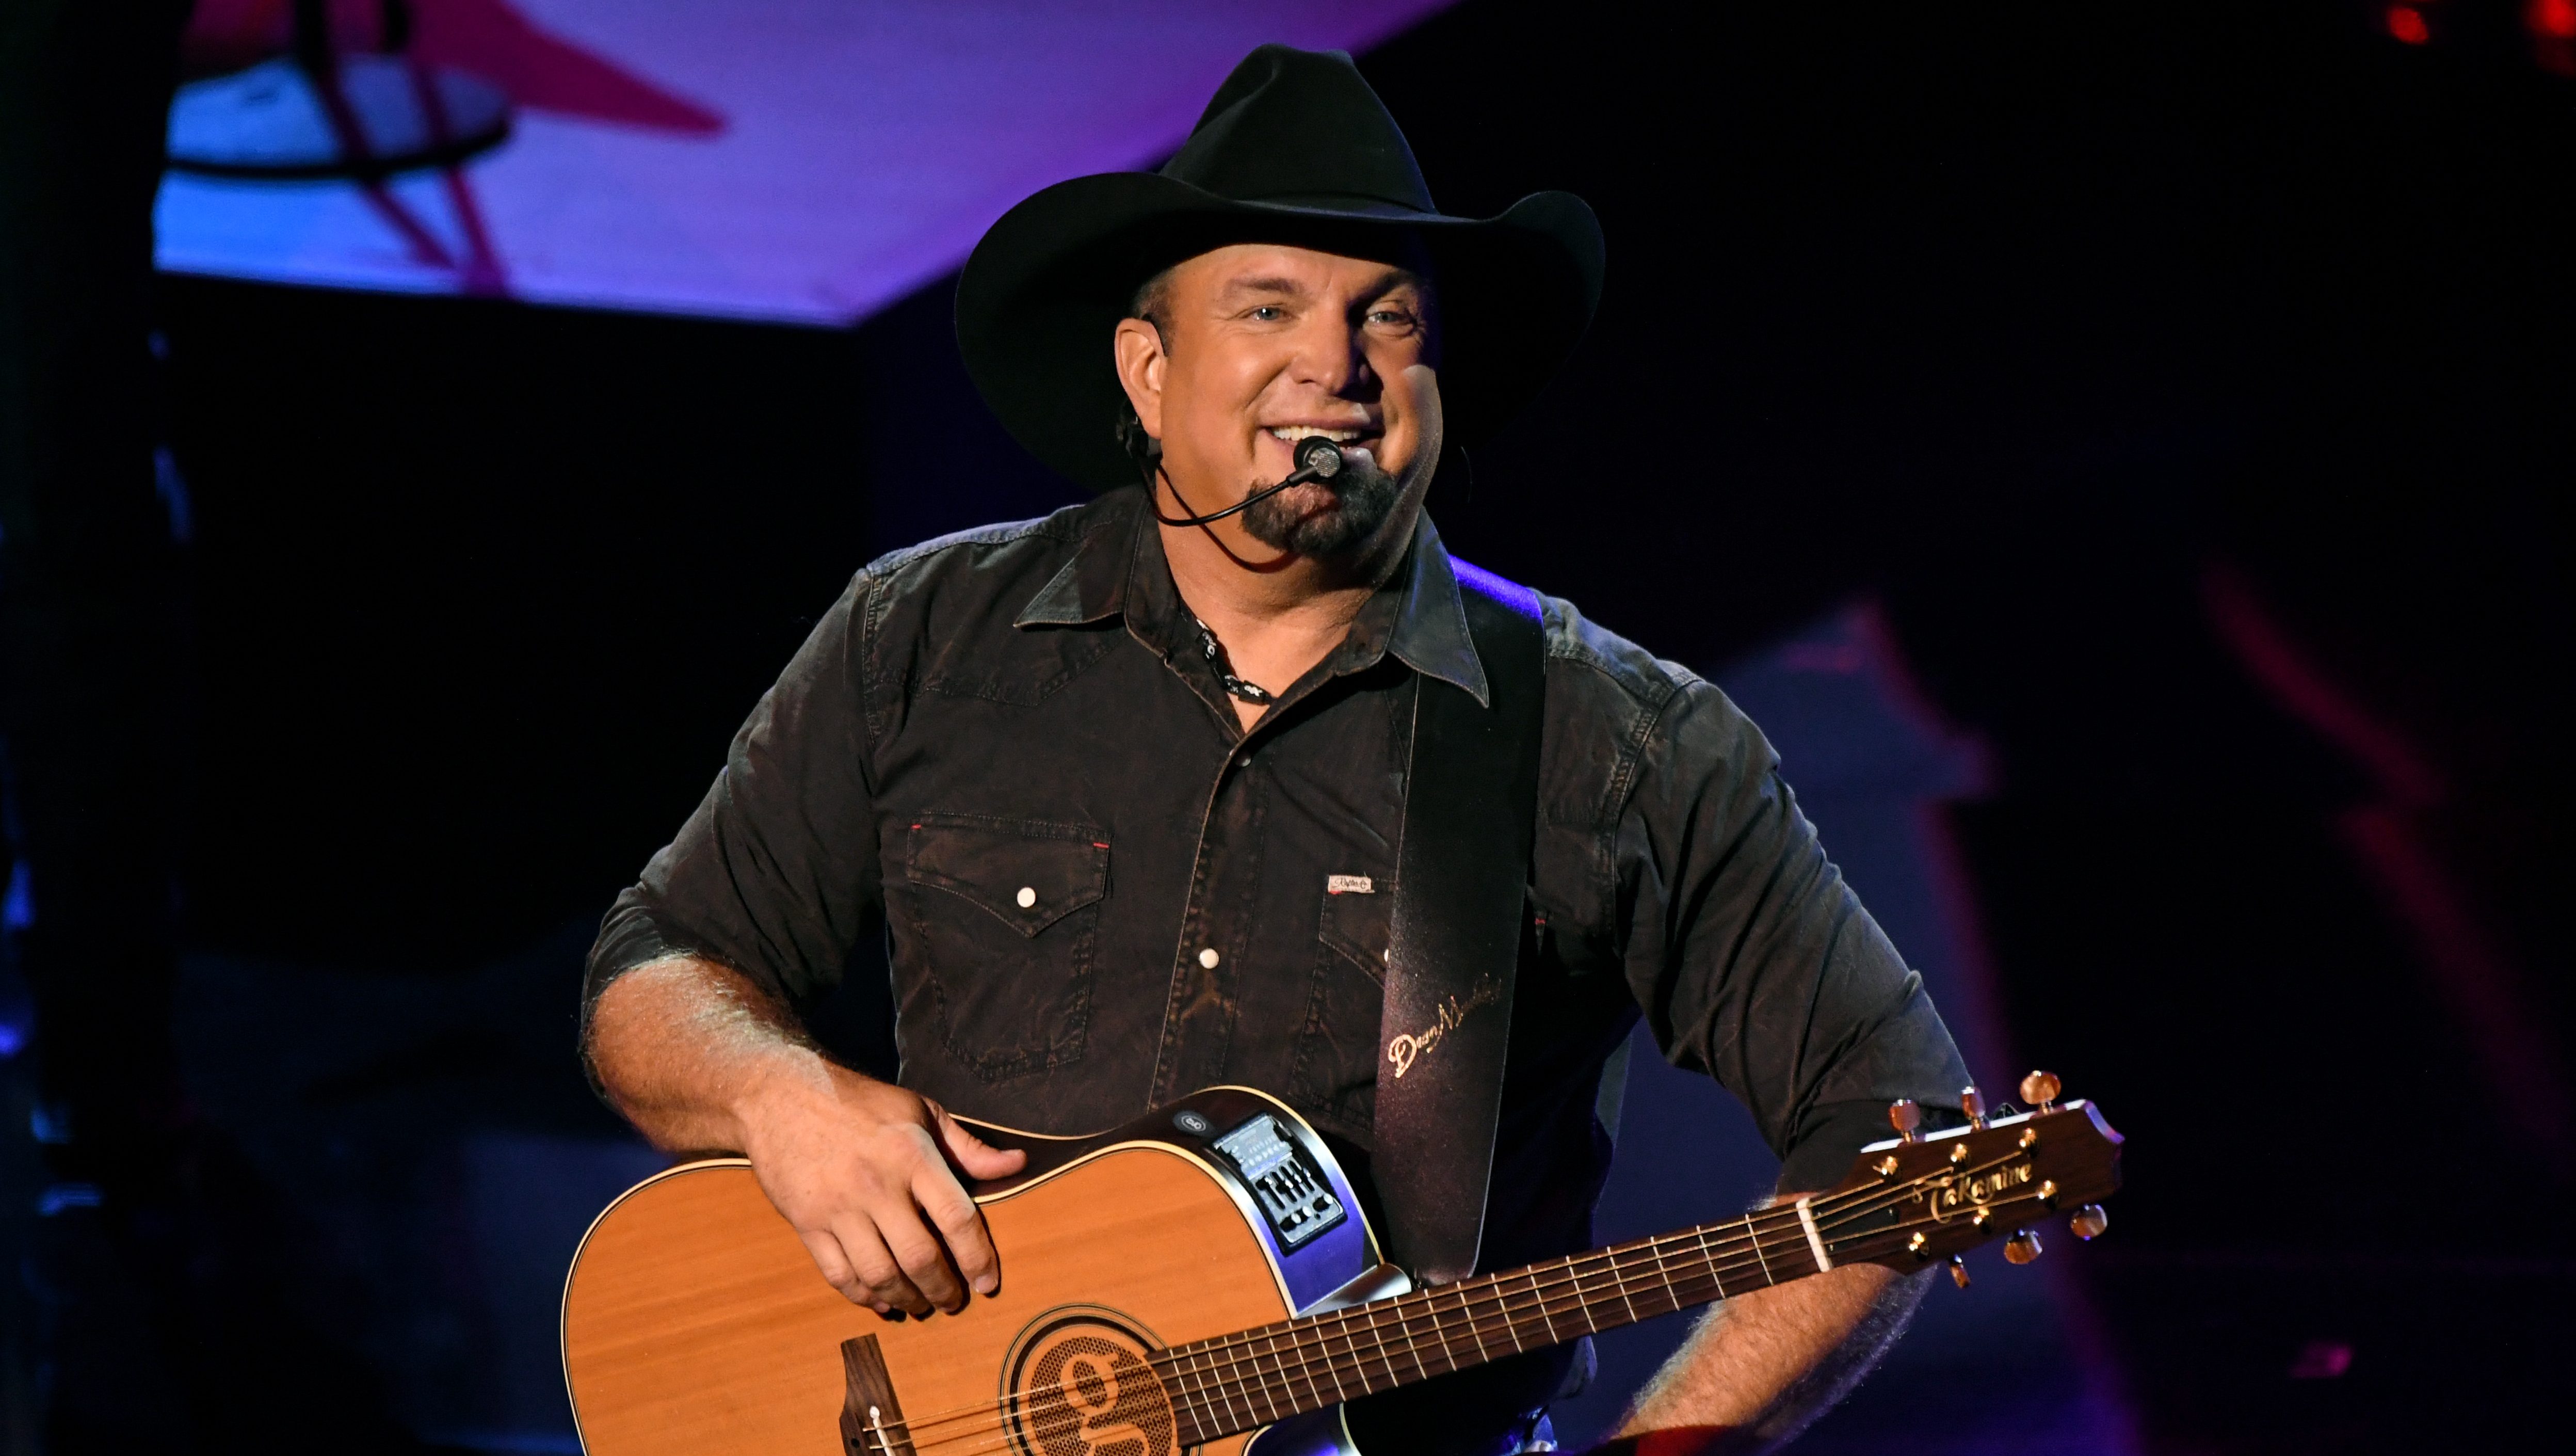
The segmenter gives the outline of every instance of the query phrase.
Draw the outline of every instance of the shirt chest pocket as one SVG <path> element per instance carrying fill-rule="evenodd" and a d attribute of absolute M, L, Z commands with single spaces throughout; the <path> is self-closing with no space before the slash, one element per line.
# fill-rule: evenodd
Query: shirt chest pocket
<path fill-rule="evenodd" d="M 1356 879 L 1368 889 L 1328 889 L 1322 900 L 1305 1022 L 1300 1033 L 1292 1075 L 1292 1092 L 1309 1108 L 1320 1108 L 1341 1131 L 1366 1135 L 1371 1127 L 1393 895 L 1385 880 Z"/>
<path fill-rule="evenodd" d="M 935 1027 L 943 1051 L 985 1081 L 998 1082 L 1070 1063 L 1083 1055 L 1089 1020 L 1093 946 L 1101 902 L 1109 892 L 1107 834 L 1087 825 L 926 813 L 909 826 L 900 882 L 896 888 L 898 1031 L 910 1059 L 921 1027 Z"/>

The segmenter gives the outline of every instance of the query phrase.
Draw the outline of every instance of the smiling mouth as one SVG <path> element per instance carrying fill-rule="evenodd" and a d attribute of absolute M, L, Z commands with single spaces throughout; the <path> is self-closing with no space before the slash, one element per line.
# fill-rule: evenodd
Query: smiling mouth
<path fill-rule="evenodd" d="M 1377 431 L 1361 428 L 1334 428 L 1300 425 L 1268 427 L 1267 433 L 1293 446 L 1304 438 L 1319 436 L 1341 444 L 1373 438 Z"/>

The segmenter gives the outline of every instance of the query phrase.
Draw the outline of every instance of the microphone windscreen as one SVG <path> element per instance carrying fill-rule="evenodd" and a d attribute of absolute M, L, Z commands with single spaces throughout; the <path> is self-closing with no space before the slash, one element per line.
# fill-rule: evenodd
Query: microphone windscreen
<path fill-rule="evenodd" d="M 1324 436 L 1316 435 L 1303 438 L 1295 448 L 1293 457 L 1299 470 L 1310 473 L 1312 479 L 1330 479 L 1338 475 L 1343 465 L 1343 456 L 1335 442 Z"/>

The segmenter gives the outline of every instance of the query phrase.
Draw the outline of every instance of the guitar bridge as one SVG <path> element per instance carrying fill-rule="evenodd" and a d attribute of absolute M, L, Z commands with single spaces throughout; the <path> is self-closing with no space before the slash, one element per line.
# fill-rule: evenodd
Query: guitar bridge
<path fill-rule="evenodd" d="M 1213 1141 L 1212 1147 L 1233 1166 L 1249 1186 L 1283 1250 L 1293 1249 L 1341 1223 L 1348 1214 L 1318 1167 L 1272 1115 L 1262 1113 Z"/>
<path fill-rule="evenodd" d="M 845 1403 L 840 1419 L 845 1456 L 917 1456 L 881 1354 L 876 1335 L 870 1334 L 841 1342 L 845 1374 Z"/>

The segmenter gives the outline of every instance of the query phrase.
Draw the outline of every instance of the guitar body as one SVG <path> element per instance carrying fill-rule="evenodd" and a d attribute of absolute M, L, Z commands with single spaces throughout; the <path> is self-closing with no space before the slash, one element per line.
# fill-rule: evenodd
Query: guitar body
<path fill-rule="evenodd" d="M 1283 1105 L 1247 1089 L 1211 1089 L 1104 1136 L 1062 1140 L 978 1126 L 989 1141 L 1030 1151 L 1026 1172 L 976 1190 L 1002 1265 L 1002 1288 L 958 1314 L 889 1322 L 827 1286 L 742 1159 L 679 1166 L 630 1190 L 598 1218 L 577 1255 L 564 1292 L 562 1339 L 568 1387 L 587 1456 L 1178 1456 L 1175 1418 L 1145 1359 L 1160 1348 L 1224 1335 L 1333 1305 L 1337 1293 L 1380 1266 L 1377 1246 L 1344 1175 L 1309 1128 Z M 1193 1448 L 1212 1456 L 1315 1456 L 1347 1449 L 1337 1408 Z"/>
<path fill-rule="evenodd" d="M 1001 1260 L 1002 1288 L 957 1314 L 893 1322 L 850 1304 L 827 1285 L 741 1159 L 687 1164 L 630 1189 L 593 1224 L 567 1280 L 562 1329 L 568 1389 L 587 1456 L 1251 1456 L 1354 1456 L 1339 1404 L 1665 1313 L 1863 1262 L 1911 1272 L 2008 1234 L 2007 1259 L 2026 1264 L 2041 1252 L 2030 1223 L 2057 1212 L 2086 1240 L 2108 1227 L 2098 1200 L 2118 1190 L 2121 1139 L 2088 1101 L 2055 1102 L 2057 1079 L 2036 1072 L 2022 1084 L 2035 1109 L 1987 1118 L 1973 1101 L 1968 1125 L 1869 1146 L 1834 1188 L 1721 1221 L 1414 1291 L 1384 1262 L 1345 1176 L 1319 1138 L 1286 1106 L 1246 1088 L 1209 1089 L 1106 1134 L 1071 1140 L 979 1127 L 988 1141 L 1030 1152 L 1022 1175 L 974 1188 Z M 1896 1103 L 1897 1126 L 1912 1131 L 1914 1103 Z"/>

